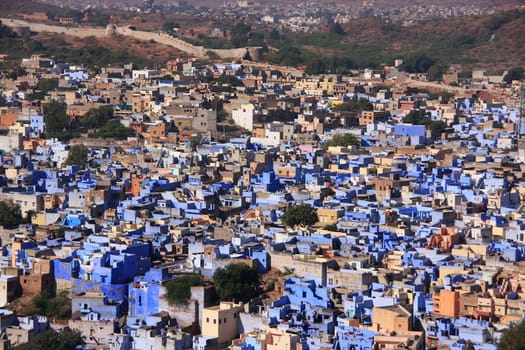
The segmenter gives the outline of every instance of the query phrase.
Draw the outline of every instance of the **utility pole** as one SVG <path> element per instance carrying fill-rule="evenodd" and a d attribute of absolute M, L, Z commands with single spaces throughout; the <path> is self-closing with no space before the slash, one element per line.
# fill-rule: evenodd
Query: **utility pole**
<path fill-rule="evenodd" d="M 519 112 L 520 114 L 518 120 L 518 139 L 520 140 L 522 136 L 521 135 L 521 126 L 523 122 L 523 104 L 525 101 L 525 85 L 524 87 L 523 84 L 520 87 L 520 93 L 519 91 L 520 97 L 520 101 Z"/>
<path fill-rule="evenodd" d="M 522 130 L 523 116 L 525 101 L 525 86 L 522 84 L 519 91 L 519 102 L 518 119 L 516 127 L 516 139 L 518 156 L 518 160 L 525 161 L 525 141 L 522 136 Z"/>

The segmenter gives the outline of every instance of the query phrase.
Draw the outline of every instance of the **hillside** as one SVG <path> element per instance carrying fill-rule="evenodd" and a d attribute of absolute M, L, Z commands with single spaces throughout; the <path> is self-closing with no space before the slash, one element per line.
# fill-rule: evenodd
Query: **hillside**
<path fill-rule="evenodd" d="M 121 65 L 133 62 L 139 67 L 152 67 L 158 65 L 163 65 L 170 59 L 178 57 L 184 54 L 175 48 L 150 42 L 139 41 L 129 37 L 121 36 L 103 37 L 99 38 L 91 37 L 81 38 L 60 34 L 43 33 L 35 34 L 30 37 L 13 37 L 9 28 L 0 26 L 0 53 L 8 55 L 10 59 L 0 64 L 6 68 L 14 66 L 24 57 L 28 57 L 32 54 L 43 54 L 75 64 L 84 64 L 92 68 L 100 67 L 108 65 Z"/>
<path fill-rule="evenodd" d="M 319 32 L 306 35 L 291 36 L 287 42 L 282 41 L 273 43 L 272 47 L 284 48 L 289 51 L 291 46 L 301 50 L 300 58 L 307 66 L 313 59 L 335 57 L 357 66 L 374 66 L 382 63 L 391 64 L 395 58 L 408 58 L 416 56 L 428 56 L 440 64 L 446 65 L 454 63 L 466 65 L 471 68 L 484 68 L 493 72 L 516 66 L 525 67 L 525 47 L 521 45 L 525 32 L 525 11 L 512 11 L 493 15 L 434 20 L 415 26 L 406 27 L 390 23 L 385 23 L 377 18 L 372 17 L 354 21 L 341 28 L 343 32 L 334 32 L 333 28 L 325 28 Z M 276 62 L 287 59 L 281 55 L 272 54 L 269 58 Z"/>
<path fill-rule="evenodd" d="M 131 25 L 153 31 L 163 31 L 168 23 L 176 23 L 187 29 L 184 38 L 195 44 L 221 48 L 264 45 L 270 48 L 264 58 L 271 63 L 307 67 L 311 73 L 344 72 L 354 68 L 379 66 L 383 64 L 392 64 L 395 58 L 402 58 L 406 61 L 415 61 L 423 57 L 433 64 L 443 67 L 452 64 L 463 64 L 467 69 L 485 69 L 490 72 L 496 72 L 518 66 L 525 67 L 525 48 L 521 43 L 525 33 L 525 11 L 514 10 L 490 15 L 431 20 L 416 26 L 403 26 L 372 17 L 353 20 L 336 28 L 327 26 L 312 34 L 299 34 L 262 27 L 227 24 L 217 19 L 194 18 L 188 15 L 162 14 L 132 14 L 116 10 L 105 10 L 104 15 L 111 16 L 111 23 L 122 25 Z M 106 38 L 90 40 L 79 40 L 60 35 L 39 34 L 28 39 L 0 38 L 0 51 L 16 58 L 34 53 L 43 53 L 72 60 L 76 62 L 85 59 L 89 65 L 115 64 L 133 59 L 140 65 L 162 64 L 165 60 L 180 54 L 174 49 L 169 49 L 159 44 L 123 38 Z M 8 16 L 33 11 L 70 11 L 64 8 L 60 9 L 27 0 L 21 0 L 16 2 L 0 2 L 0 15 Z M 232 31 L 231 39 L 219 38 L 206 35 L 215 27 Z"/>

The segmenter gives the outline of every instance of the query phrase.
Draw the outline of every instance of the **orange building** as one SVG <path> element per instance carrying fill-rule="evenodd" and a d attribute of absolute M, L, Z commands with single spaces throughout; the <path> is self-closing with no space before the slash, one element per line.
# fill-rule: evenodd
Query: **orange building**
<path fill-rule="evenodd" d="M 439 294 L 433 294 L 433 303 L 434 301 L 433 311 L 437 314 L 450 317 L 457 318 L 459 317 L 460 309 L 460 295 L 458 291 L 453 291 L 441 289 Z"/>
<path fill-rule="evenodd" d="M 140 191 L 144 180 L 143 176 L 138 175 L 134 174 L 131 179 L 131 188 L 130 190 L 133 196 L 138 196 L 140 195 Z"/>
<path fill-rule="evenodd" d="M 428 244 L 427 248 L 431 249 L 436 248 L 440 248 L 446 251 L 450 251 L 454 245 L 459 244 L 459 235 L 454 228 L 450 227 L 441 227 L 438 233 L 431 236 Z"/>
<path fill-rule="evenodd" d="M 18 108 L 10 107 L 4 107 L 0 108 L 0 127 L 8 127 L 14 124 L 18 119 Z"/>

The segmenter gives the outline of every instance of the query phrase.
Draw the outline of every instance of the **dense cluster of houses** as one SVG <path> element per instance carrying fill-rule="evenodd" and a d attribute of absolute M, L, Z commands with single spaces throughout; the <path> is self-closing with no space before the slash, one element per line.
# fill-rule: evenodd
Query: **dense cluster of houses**
<path fill-rule="evenodd" d="M 16 203 L 32 223 L 0 230 L 2 248 L 0 286 L 0 329 L 4 346 L 22 344 L 47 328 L 65 326 L 41 315 L 19 316 L 9 307 L 18 300 L 30 300 L 38 295 L 68 293 L 73 315 L 66 325 L 80 332 L 89 349 L 180 349 L 289 350 L 412 349 L 494 350 L 504 328 L 524 317 L 524 172 L 519 111 L 483 89 L 445 100 L 420 92 L 407 93 L 394 85 L 384 87 L 388 72 L 365 71 L 360 77 L 321 76 L 312 77 L 242 65 L 205 65 L 193 60 L 170 61 L 168 69 L 153 70 L 107 67 L 96 73 L 38 56 L 22 61 L 28 75 L 0 80 L 5 107 L 0 107 L 1 200 Z M 125 141 L 80 139 L 89 149 L 87 164 L 65 165 L 72 144 L 45 138 L 46 118 L 41 107 L 53 99 L 66 103 L 69 118 L 80 118 L 92 108 L 110 104 L 122 123 L 138 133 Z M 232 263 L 249 264 L 265 276 L 272 275 L 272 298 L 257 298 L 247 303 L 215 301 L 214 285 L 191 287 L 191 297 L 185 305 L 169 304 L 164 283 L 192 272 L 210 278 L 217 269 Z M 312 226 L 285 227 L 281 219 L 286 210 L 298 204 L 308 204 L 316 210 L 319 221 Z M 403 124 L 403 117 L 414 111 L 424 111 L 424 118 L 447 124 L 438 136 L 426 125 Z M 58 89 L 48 92 L 42 100 L 29 99 L 41 79 L 58 79 Z M 367 110 L 338 110 L 337 105 L 366 99 Z M 358 144 L 332 145 L 332 137 L 351 133 Z M 235 77 L 242 85 L 218 84 L 198 77 Z M 240 134 L 230 138 L 225 128 L 242 127 Z M 226 121 L 218 121 L 217 104 L 226 112 Z"/>

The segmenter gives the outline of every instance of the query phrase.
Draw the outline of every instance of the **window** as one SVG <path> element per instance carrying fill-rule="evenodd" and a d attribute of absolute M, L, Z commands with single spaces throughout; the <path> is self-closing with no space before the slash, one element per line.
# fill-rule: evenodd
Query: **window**
<path fill-rule="evenodd" d="M 218 320 L 214 319 L 213 320 L 213 324 L 216 324 L 216 321 Z"/>
<path fill-rule="evenodd" d="M 224 318 L 223 323 L 227 323 L 227 318 Z"/>
<path fill-rule="evenodd" d="M 139 306 L 142 306 L 142 296 L 139 296 L 138 298 L 138 302 Z"/>
<path fill-rule="evenodd" d="M 210 321 L 208 317 L 206 319 L 206 323 L 209 323 Z"/>

